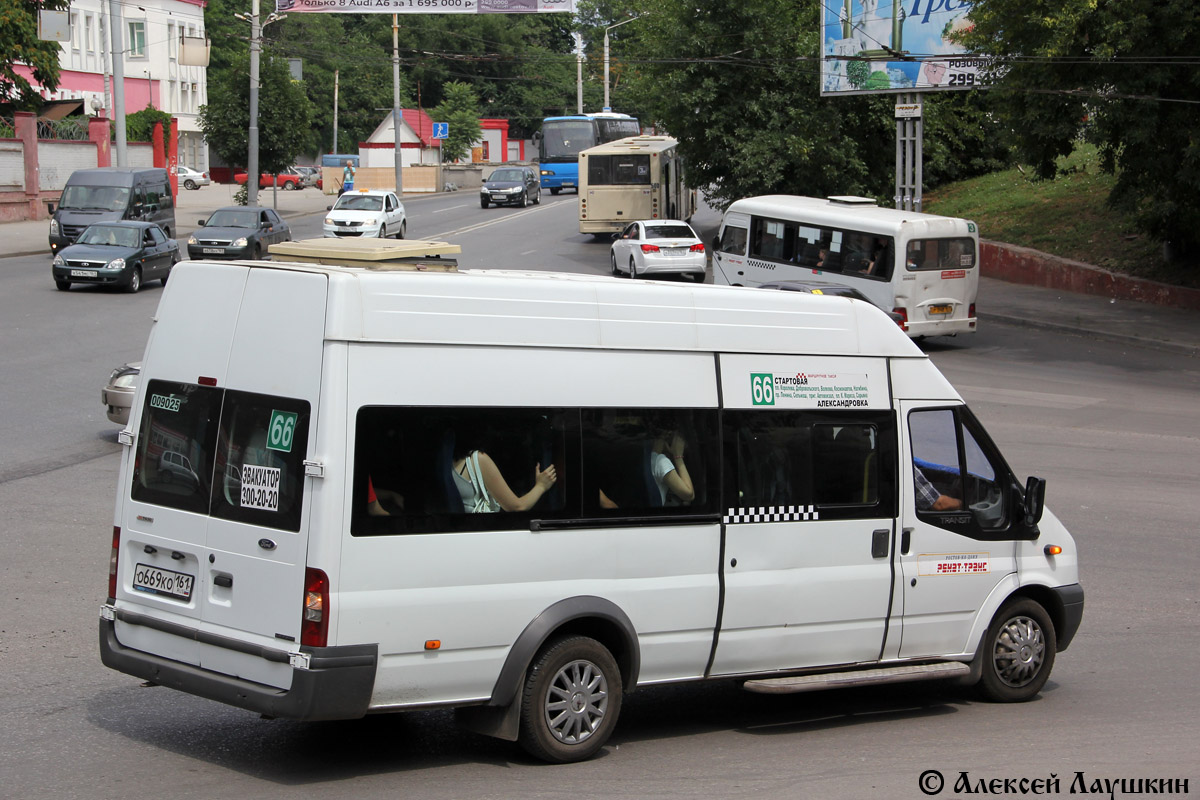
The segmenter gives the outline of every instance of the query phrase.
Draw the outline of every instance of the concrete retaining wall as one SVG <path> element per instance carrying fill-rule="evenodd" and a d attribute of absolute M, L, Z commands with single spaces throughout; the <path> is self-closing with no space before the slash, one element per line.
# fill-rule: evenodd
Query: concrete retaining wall
<path fill-rule="evenodd" d="M 1136 278 L 1083 263 L 1047 254 L 1028 248 L 988 241 L 981 241 L 981 275 L 1010 282 L 1056 289 L 1072 292 L 1195 310 L 1200 310 L 1200 290 L 1182 287 Z"/>

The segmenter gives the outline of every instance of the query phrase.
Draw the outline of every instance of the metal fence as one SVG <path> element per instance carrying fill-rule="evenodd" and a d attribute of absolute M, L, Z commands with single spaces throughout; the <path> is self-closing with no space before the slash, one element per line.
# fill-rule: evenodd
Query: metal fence
<path fill-rule="evenodd" d="M 0 117 L 0 138 L 15 138 L 15 125 L 13 117 Z"/>

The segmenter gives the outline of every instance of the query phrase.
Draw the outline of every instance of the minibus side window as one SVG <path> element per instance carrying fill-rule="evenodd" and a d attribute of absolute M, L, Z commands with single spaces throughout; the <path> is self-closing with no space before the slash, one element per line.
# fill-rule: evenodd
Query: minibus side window
<path fill-rule="evenodd" d="M 965 511 L 970 513 L 975 535 L 989 539 L 989 534 L 1006 531 L 1010 523 L 1006 487 L 1012 482 L 1007 468 L 990 447 L 972 419 L 961 415 L 954 409 L 932 409 L 912 412 L 908 417 L 913 457 L 914 501 L 918 517 L 937 525 L 944 516 L 959 517 Z M 967 533 L 958 519 L 947 527 L 960 533 Z"/>
<path fill-rule="evenodd" d="M 528 528 L 532 519 L 558 519 L 578 515 L 578 410 L 558 409 L 470 407 L 408 407 L 370 406 L 361 408 L 356 417 L 351 533 L 357 536 Z M 494 464 L 516 498 L 526 498 L 533 505 L 525 510 L 475 510 L 474 465 L 483 454 Z M 554 466 L 555 479 L 547 490 L 536 489 L 537 473 Z"/>
<path fill-rule="evenodd" d="M 896 508 L 895 429 L 891 412 L 870 412 L 835 414 L 807 411 L 787 412 L 758 410 L 726 412 L 724 419 L 726 508 L 738 513 L 737 509 L 765 509 L 798 507 L 813 515 L 810 519 L 848 519 L 894 517 Z"/>
<path fill-rule="evenodd" d="M 645 516 L 717 513 L 717 414 L 715 410 L 625 408 L 621 409 L 583 409 L 582 414 L 583 448 L 583 516 Z"/>
<path fill-rule="evenodd" d="M 216 477 L 211 506 L 211 516 L 235 521 L 293 531 L 300 529 L 304 481 L 303 461 L 306 455 L 310 407 L 305 401 L 228 390 L 222 412 L 216 456 Z"/>
<path fill-rule="evenodd" d="M 207 513 L 213 470 L 213 459 L 223 391 L 216 388 L 156 380 L 148 382 L 136 449 L 131 492 L 132 500 L 198 513 Z"/>

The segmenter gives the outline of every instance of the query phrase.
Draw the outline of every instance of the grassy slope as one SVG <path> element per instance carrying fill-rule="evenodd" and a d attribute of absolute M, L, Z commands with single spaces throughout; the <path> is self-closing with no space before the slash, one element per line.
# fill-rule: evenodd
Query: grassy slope
<path fill-rule="evenodd" d="M 1051 254 L 1150 279 L 1200 287 L 1198 276 L 1164 264 L 1159 245 L 1136 231 L 1121 214 L 1108 208 L 1105 202 L 1114 179 L 1100 171 L 1094 149 L 1082 147 L 1061 163 L 1062 175 L 1051 181 L 1034 181 L 1029 170 L 1012 169 L 941 187 L 924 195 L 923 211 L 976 220 L 983 238 L 1032 248 Z"/>

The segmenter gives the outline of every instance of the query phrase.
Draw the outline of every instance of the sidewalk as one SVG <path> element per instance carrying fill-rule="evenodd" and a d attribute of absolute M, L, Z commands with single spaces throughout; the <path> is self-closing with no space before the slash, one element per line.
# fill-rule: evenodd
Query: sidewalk
<path fill-rule="evenodd" d="M 1002 267 L 990 270 L 984 272 L 999 273 L 1012 280 L 981 276 L 977 306 L 981 326 L 993 320 L 1034 328 L 1063 331 L 1099 339 L 1151 347 L 1200 357 L 1200 312 L 1116 297 L 1084 294 L 1062 289 L 1045 288 L 1020 281 L 1040 281 L 1041 277 L 1029 271 Z M 181 190 L 177 200 L 175 238 L 183 240 L 197 227 L 196 222 L 221 206 L 233 205 L 233 196 L 239 186 L 213 185 L 192 191 Z M 48 221 L 0 223 L 1 259 L 8 256 L 43 255 L 49 262 Z M 337 195 L 326 195 L 313 187 L 296 191 L 259 190 L 259 204 L 274 208 L 285 218 L 320 212 L 333 203 Z M 1071 263 L 1054 266 L 1060 277 L 1095 269 Z"/>

